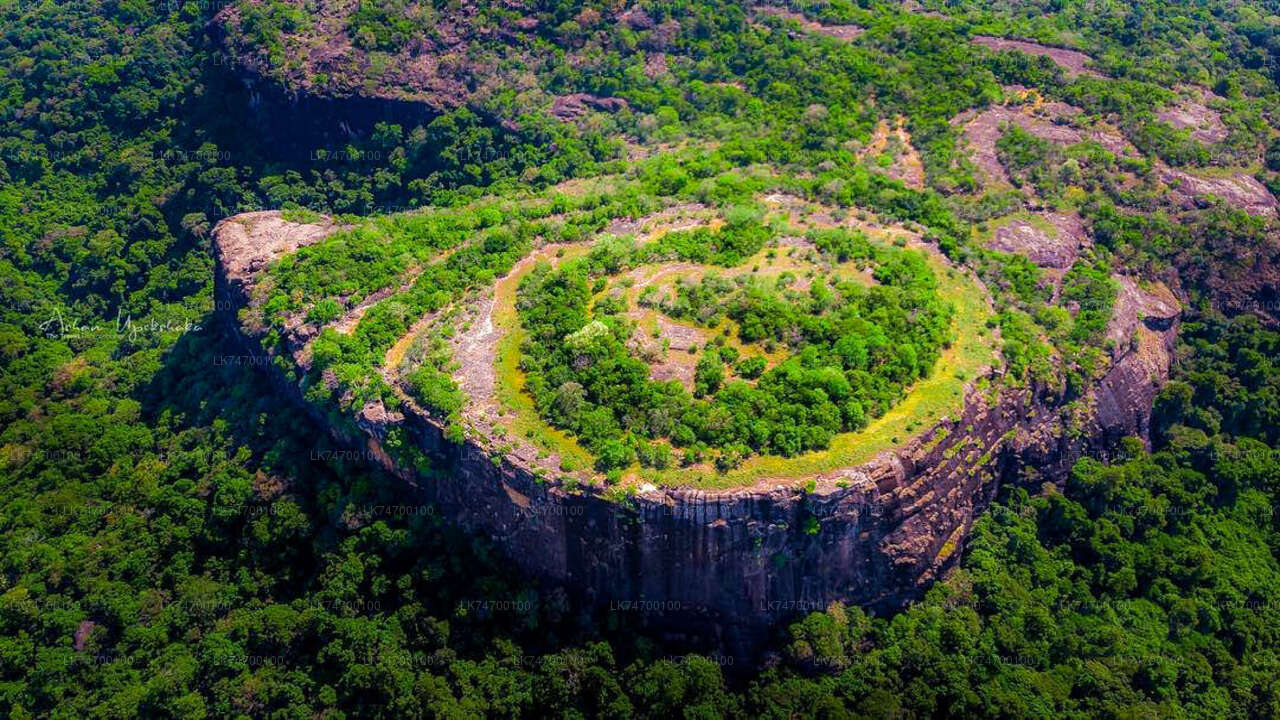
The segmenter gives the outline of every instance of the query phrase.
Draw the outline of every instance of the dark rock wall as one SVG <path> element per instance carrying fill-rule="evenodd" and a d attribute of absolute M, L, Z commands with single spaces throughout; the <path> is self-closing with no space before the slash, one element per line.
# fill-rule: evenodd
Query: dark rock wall
<path fill-rule="evenodd" d="M 944 422 L 903 447 L 865 465 L 820 478 L 811 493 L 793 484 L 710 492 L 692 489 L 655 490 L 617 501 L 590 489 L 574 493 L 539 479 L 507 457 L 492 458 L 477 444 L 450 445 L 434 422 L 411 413 L 401 421 L 447 471 L 431 478 L 414 476 L 397 466 L 380 447 L 390 423 L 360 419 L 362 435 L 338 429 L 270 362 L 253 363 L 272 374 L 279 389 L 344 442 L 367 452 L 460 527 L 492 538 L 522 570 L 556 584 L 562 584 L 615 611 L 641 614 L 654 626 L 711 640 L 733 655 L 749 656 L 776 624 L 837 601 L 887 609 L 913 599 L 957 562 L 972 522 L 994 496 L 1001 479 L 1030 465 L 1048 480 L 1060 479 L 1084 452 L 1105 454 L 1119 437 L 1146 434 L 1152 397 L 1166 374 L 1175 330 L 1172 318 L 1148 318 L 1132 330 L 1137 335 L 1083 405 L 1058 406 L 1047 393 L 1030 390 L 971 390 L 961 417 Z M 216 294 L 232 337 L 247 354 L 263 355 L 258 340 L 242 331 L 234 310 L 250 302 L 248 279 L 216 246 L 217 262 Z"/>

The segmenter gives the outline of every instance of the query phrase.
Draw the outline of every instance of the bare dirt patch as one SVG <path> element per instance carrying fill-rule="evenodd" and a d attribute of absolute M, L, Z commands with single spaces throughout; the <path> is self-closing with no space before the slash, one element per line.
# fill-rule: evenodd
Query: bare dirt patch
<path fill-rule="evenodd" d="M 814 244 L 808 239 L 804 237 L 796 235 L 788 235 L 778 238 L 777 243 L 779 248 L 797 248 L 802 250 L 806 250 L 815 248 Z"/>
<path fill-rule="evenodd" d="M 971 41 L 997 51 L 1016 50 L 1032 55 L 1048 57 L 1061 67 L 1069 77 L 1082 74 L 1097 76 L 1101 74 L 1088 68 L 1091 58 L 1084 53 L 1064 48 L 1053 47 L 1027 41 L 989 36 L 975 35 Z"/>
<path fill-rule="evenodd" d="M 884 168 L 889 176 L 901 181 L 910 187 L 921 190 L 924 186 L 925 176 L 923 164 L 918 153 L 912 144 L 910 135 L 905 126 L 905 119 L 900 117 L 895 120 L 895 125 L 891 128 L 888 122 L 883 120 L 878 124 L 871 140 L 861 154 L 863 158 L 876 162 L 887 153 L 891 161 Z"/>

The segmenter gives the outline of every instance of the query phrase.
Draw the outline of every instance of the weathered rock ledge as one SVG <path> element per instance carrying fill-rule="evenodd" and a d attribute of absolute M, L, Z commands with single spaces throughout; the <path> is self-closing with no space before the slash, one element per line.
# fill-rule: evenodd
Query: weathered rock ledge
<path fill-rule="evenodd" d="M 775 624 L 838 600 L 878 608 L 894 607 L 918 595 L 957 561 L 974 518 L 992 499 L 1001 481 L 1028 466 L 1050 480 L 1062 477 L 1085 452 L 1106 454 L 1122 436 L 1147 436 L 1151 400 L 1168 373 L 1179 307 L 1172 294 L 1160 287 L 1151 292 L 1125 280 L 1109 336 L 1116 347 L 1108 371 L 1088 396 L 1065 407 L 1043 388 L 995 391 L 971 389 L 960 416 L 947 419 L 895 450 L 812 484 L 792 480 L 733 490 L 655 489 L 616 503 L 590 487 L 570 492 L 553 481 L 540 480 L 519 457 L 497 456 L 471 440 L 458 446 L 445 441 L 439 424 L 416 413 L 361 414 L 359 435 L 335 428 L 271 362 L 254 363 L 270 374 L 280 391 L 330 428 L 343 443 L 359 448 L 406 482 L 406 493 L 431 503 L 460 527 L 492 537 L 524 571 L 579 592 L 617 612 L 642 612 L 654 625 L 711 638 L 731 653 L 748 654 Z M 215 229 L 216 295 L 233 337 L 247 353 L 263 356 L 262 330 L 240 322 L 238 311 L 253 303 L 254 276 L 271 260 L 324 237 L 335 228 L 326 221 L 310 225 L 288 224 L 276 213 L 253 213 L 225 220 Z M 445 477 L 426 479 L 395 465 L 380 444 L 396 422 L 453 471 Z"/>

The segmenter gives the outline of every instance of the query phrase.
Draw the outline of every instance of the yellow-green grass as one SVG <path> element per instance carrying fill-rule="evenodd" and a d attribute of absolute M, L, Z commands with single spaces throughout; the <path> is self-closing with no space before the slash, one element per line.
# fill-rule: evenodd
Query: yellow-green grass
<path fill-rule="evenodd" d="M 984 289 L 963 271 L 950 267 L 932 247 L 920 246 L 938 280 L 939 294 L 954 304 L 953 344 L 943 352 L 930 376 L 911 387 L 902 401 L 861 431 L 837 435 L 828 449 L 788 458 L 776 456 L 752 456 L 736 469 L 722 473 L 710 467 L 676 468 L 663 471 L 635 466 L 623 476 L 623 483 L 637 485 L 647 483 L 664 486 L 694 486 L 713 490 L 747 486 L 763 481 L 800 482 L 822 474 L 868 462 L 883 451 L 899 446 L 945 417 L 954 416 L 962 410 L 967 383 L 983 374 L 995 361 L 994 337 L 985 324 L 991 315 Z M 494 326 L 501 334 L 496 353 L 496 397 L 505 414 L 502 420 L 513 438 L 527 440 L 545 452 L 556 453 L 574 469 L 589 470 L 595 458 L 570 434 L 552 427 L 541 418 L 524 388 L 525 378 L 519 367 L 520 348 L 525 336 L 515 308 L 516 290 L 521 279 L 537 265 L 528 261 L 496 285 L 493 315 Z M 559 253 L 564 260 L 585 254 L 591 245 L 585 244 L 539 251 L 540 259 L 554 261 Z"/>
<path fill-rule="evenodd" d="M 1057 238 L 1060 230 L 1048 219 L 1041 215 L 1025 211 L 1018 211 L 989 221 L 986 230 L 979 230 L 978 226 L 974 226 L 975 236 L 985 244 L 993 239 L 997 230 L 1007 226 L 1016 221 L 1022 221 L 1042 232 L 1050 239 Z"/>
<path fill-rule="evenodd" d="M 533 253 L 533 261 L 525 263 L 496 284 L 492 320 L 501 337 L 496 344 L 494 393 L 499 405 L 506 413 L 501 420 L 511 438 L 527 440 L 541 450 L 559 455 L 563 469 L 590 469 L 595 459 L 571 434 L 553 427 L 541 418 L 531 397 L 524 391 L 526 378 L 519 366 L 520 348 L 527 334 L 519 321 L 516 306 L 516 291 L 521 280 L 543 260 L 557 262 L 557 255 L 565 259 L 583 256 L 591 247 L 587 244 L 550 248 Z"/>
<path fill-rule="evenodd" d="M 661 471 L 641 469 L 632 472 L 627 480 L 670 486 L 691 485 L 709 489 L 740 487 L 764 481 L 797 481 L 868 462 L 881 452 L 900 445 L 947 416 L 955 416 L 963 407 L 966 385 L 995 362 L 994 337 L 985 324 L 991 314 L 984 289 L 962 272 L 951 268 L 934 252 L 929 252 L 929 262 L 939 281 L 939 293 L 953 303 L 956 311 L 953 326 L 955 340 L 939 359 L 929 377 L 915 384 L 902 401 L 861 431 L 837 435 L 828 449 L 788 458 L 776 456 L 757 456 L 747 459 L 739 468 L 723 473 L 710 468 L 700 470 L 684 468 Z"/>

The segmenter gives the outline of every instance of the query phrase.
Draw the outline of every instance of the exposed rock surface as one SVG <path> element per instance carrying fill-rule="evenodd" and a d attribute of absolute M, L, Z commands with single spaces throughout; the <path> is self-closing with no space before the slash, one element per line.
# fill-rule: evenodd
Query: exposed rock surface
<path fill-rule="evenodd" d="M 362 5 L 356 0 L 334 0 L 309 9 L 299 0 L 293 2 L 309 15 L 308 22 L 275 38 L 287 51 L 273 56 L 255 40 L 238 4 L 226 4 L 210 25 L 235 63 L 251 73 L 275 81 L 295 93 L 320 94 L 331 97 L 367 97 L 424 103 L 439 111 L 461 106 L 481 84 L 491 64 L 475 58 L 486 41 L 500 38 L 517 46 L 537 28 L 536 17 L 504 26 L 482 22 L 480 9 L 473 3 L 457 3 L 433 8 L 429 3 L 417 9 L 421 22 L 430 25 L 433 32 L 417 34 L 399 47 L 375 49 L 376 41 L 360 37 L 354 17 Z"/>
<path fill-rule="evenodd" d="M 781 7 L 763 6 L 759 8 L 759 12 L 797 22 L 801 28 L 807 31 L 847 41 L 854 40 L 865 32 L 864 28 L 855 25 L 825 24 L 814 21 L 797 12 Z"/>
<path fill-rule="evenodd" d="M 1078 257 L 1080 248 L 1089 242 L 1078 214 L 1046 213 L 1038 217 L 1042 220 L 1042 225 L 1020 218 L 1015 218 L 996 228 L 988 245 L 991 249 L 1005 252 L 1022 254 L 1038 266 L 1062 270 L 1070 267 Z"/>
<path fill-rule="evenodd" d="M 1071 145 L 1087 140 L 1095 141 L 1119 157 L 1138 158 L 1142 156 L 1126 138 L 1107 129 L 1078 129 L 1070 124 L 1081 109 L 1059 102 L 1036 102 L 1024 104 L 992 106 L 980 112 L 968 111 L 953 118 L 952 123 L 962 129 L 964 140 L 973 162 L 991 184 L 1006 185 L 1010 183 L 1009 176 L 1000 160 L 996 145 L 1008 126 L 1014 125 L 1031 134 L 1059 145 Z M 1276 217 L 1280 203 L 1260 181 L 1240 170 L 1207 176 L 1172 167 L 1159 160 L 1154 160 L 1155 174 L 1167 189 L 1167 201 L 1183 210 L 1205 207 L 1215 198 L 1231 206 L 1262 217 Z M 1225 127 L 1214 128 L 1210 120 L 1203 120 L 1210 125 L 1200 127 L 1204 140 L 1225 138 Z M 1005 89 L 1016 93 L 1023 90 L 1015 85 Z"/>
<path fill-rule="evenodd" d="M 1151 378 L 1168 378 L 1175 336 L 1173 329 L 1181 308 L 1177 298 L 1161 283 L 1141 284 L 1132 277 L 1117 277 L 1120 287 L 1106 337 L 1113 342 L 1113 365 L 1093 393 L 1095 416 L 1103 423 L 1119 426 L 1131 423 L 1137 427 L 1139 435 L 1146 438 L 1149 430 L 1149 410 L 1159 389 L 1159 383 L 1151 382 Z"/>
<path fill-rule="evenodd" d="M 551 109 L 551 114 L 562 121 L 575 119 L 583 115 L 591 109 L 607 112 L 617 112 L 628 108 L 628 103 L 623 98 L 603 97 L 585 93 L 556 96 Z"/>
<path fill-rule="evenodd" d="M 1210 92 L 1200 89 L 1189 89 L 1177 105 L 1159 112 L 1156 117 L 1177 129 L 1190 129 L 1190 138 L 1206 143 L 1220 143 L 1228 137 L 1228 130 L 1223 123 L 1220 114 L 1203 104 L 1213 97 Z"/>
<path fill-rule="evenodd" d="M 1089 396 L 1066 407 L 1042 388 L 983 390 L 972 384 L 962 412 L 865 464 L 814 478 L 811 488 L 797 481 L 766 481 L 730 491 L 644 488 L 630 500 L 615 501 L 593 487 L 574 491 L 537 477 L 528 458 L 501 454 L 479 442 L 447 443 L 439 424 L 407 406 L 404 414 L 367 406 L 355 419 L 360 432 L 333 426 L 271 362 L 256 363 L 270 374 L 279 389 L 340 438 L 406 481 L 406 492 L 434 503 L 459 526 L 485 534 L 506 549 L 523 569 L 552 583 L 573 587 L 618 612 L 641 612 L 653 625 L 716 639 L 729 653 L 748 654 L 778 622 L 838 600 L 876 607 L 898 606 L 955 565 L 974 517 L 989 503 L 1004 476 L 1028 463 L 1049 478 L 1061 477 L 1085 451 L 1105 453 L 1119 437 L 1147 432 L 1150 398 L 1166 376 L 1177 313 L 1176 300 L 1158 293 L 1152 301 L 1134 284 L 1111 328 L 1117 340 L 1115 361 Z M 216 293 L 234 337 L 250 353 L 263 357 L 262 329 L 237 320 L 237 310 L 254 302 L 254 277 L 270 259 L 323 237 L 331 225 L 292 225 L 269 213 L 230 218 L 215 229 Z M 389 428 L 404 426 L 421 447 L 441 458 L 453 472 L 427 479 L 396 465 L 381 447 Z"/>
<path fill-rule="evenodd" d="M 1046 103 L 1037 108 L 1028 105 L 1014 106 L 993 106 L 974 116 L 962 116 L 955 121 L 963 124 L 964 138 L 970 147 L 975 164 L 994 182 L 1009 183 L 1009 178 L 998 156 L 996 144 L 1004 132 L 1007 125 L 1015 125 L 1035 136 L 1063 145 L 1081 142 L 1085 137 L 1078 131 L 1061 121 L 1080 111 L 1076 108 L 1060 103 Z"/>
<path fill-rule="evenodd" d="M 1032 55 L 1048 57 L 1061 67 L 1069 77 L 1081 74 L 1096 75 L 1100 74 L 1087 67 L 1091 60 L 1089 56 L 1081 52 L 1063 48 L 1047 46 L 1027 41 L 989 36 L 976 35 L 971 39 L 976 43 L 997 51 L 1014 50 Z"/>
<path fill-rule="evenodd" d="M 248 307 L 255 301 L 252 294 L 257 274 L 271 263 L 296 251 L 301 247 L 315 243 L 337 230 L 338 226 L 329 218 L 321 216 L 315 223 L 297 223 L 286 221 L 277 210 L 245 213 L 222 221 L 214 228 L 215 242 L 213 246 L 216 265 L 216 281 L 226 290 L 228 304 L 238 309 Z"/>
<path fill-rule="evenodd" d="M 1243 173 L 1222 177 L 1203 177 L 1178 169 L 1160 165 L 1158 169 L 1160 178 L 1170 189 L 1174 203 L 1184 209 L 1191 209 L 1207 205 L 1213 198 L 1217 198 L 1232 206 L 1257 216 L 1274 217 L 1280 204 L 1270 191 L 1255 178 Z"/>

